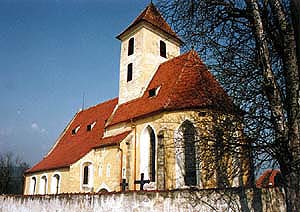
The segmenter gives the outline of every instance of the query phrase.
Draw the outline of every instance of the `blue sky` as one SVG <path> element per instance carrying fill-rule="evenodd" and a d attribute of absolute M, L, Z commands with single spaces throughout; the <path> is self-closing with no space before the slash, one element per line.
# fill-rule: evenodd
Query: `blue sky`
<path fill-rule="evenodd" d="M 31 165 L 39 161 L 49 150 L 72 117 L 82 106 L 82 97 L 85 92 L 85 106 L 88 107 L 117 96 L 118 90 L 120 43 L 115 37 L 130 24 L 137 15 L 149 4 L 150 0 L 30 0 L 0 0 L 0 105 L 0 153 L 13 152 Z"/>

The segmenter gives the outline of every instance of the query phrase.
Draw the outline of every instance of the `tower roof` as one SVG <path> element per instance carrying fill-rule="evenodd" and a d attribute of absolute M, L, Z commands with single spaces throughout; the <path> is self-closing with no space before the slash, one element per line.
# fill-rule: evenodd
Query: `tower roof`
<path fill-rule="evenodd" d="M 158 10 L 152 2 L 142 11 L 142 12 L 124 31 L 117 36 L 118 39 L 122 39 L 120 38 L 128 32 L 128 31 L 132 29 L 139 24 L 143 22 L 145 22 L 149 24 L 155 28 L 160 30 L 172 37 L 180 43 L 184 43 L 182 41 L 177 35 L 171 28 L 169 24 L 167 23 Z"/>

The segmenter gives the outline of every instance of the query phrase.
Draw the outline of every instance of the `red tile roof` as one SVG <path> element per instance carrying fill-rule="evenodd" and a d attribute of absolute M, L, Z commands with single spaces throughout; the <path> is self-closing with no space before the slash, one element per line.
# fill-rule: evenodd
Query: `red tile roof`
<path fill-rule="evenodd" d="M 200 59 L 196 52 L 193 50 L 174 58 L 161 64 L 142 97 L 136 99 L 119 105 L 114 114 L 108 123 L 108 126 L 135 118 L 164 110 L 173 110 L 195 108 L 211 108 L 226 112 L 235 112 L 235 107 L 232 101 L 204 64 Z M 153 97 L 149 97 L 149 90 L 160 87 L 157 96 Z"/>
<path fill-rule="evenodd" d="M 101 140 L 103 136 L 104 132 L 104 128 L 105 122 L 109 117 L 114 109 L 119 99 L 116 98 L 97 105 L 77 113 L 66 130 L 53 148 L 45 158 L 26 172 L 33 172 L 66 167 L 75 162 L 81 158 L 86 154 L 93 148 L 99 146 L 103 144 L 110 144 L 114 142 L 119 142 L 119 139 L 126 137 L 127 133 L 108 138 Z M 91 131 L 87 131 L 87 125 L 94 123 L 92 122 L 97 122 Z M 74 135 L 72 135 L 72 130 L 78 126 L 80 126 L 78 132 Z"/>
<path fill-rule="evenodd" d="M 267 170 L 257 179 L 256 183 L 256 187 L 260 188 L 275 187 L 280 186 L 282 183 L 282 178 L 280 170 L 275 170 L 271 169 L 273 170 Z"/>
<path fill-rule="evenodd" d="M 114 136 L 106 137 L 100 140 L 102 141 L 98 143 L 100 144 L 95 145 L 93 148 L 98 148 L 108 146 L 119 145 L 127 136 L 131 131 L 127 131 L 125 132 L 124 132 L 120 134 Z"/>
<path fill-rule="evenodd" d="M 158 29 L 161 30 L 174 38 L 180 43 L 183 43 L 179 37 L 177 35 L 171 28 L 167 22 L 164 19 L 156 7 L 155 7 L 153 3 L 150 3 L 134 21 L 119 35 L 116 37 L 119 39 L 126 33 L 131 29 L 136 26 L 140 23 L 144 21 L 144 22 L 148 23 Z"/>

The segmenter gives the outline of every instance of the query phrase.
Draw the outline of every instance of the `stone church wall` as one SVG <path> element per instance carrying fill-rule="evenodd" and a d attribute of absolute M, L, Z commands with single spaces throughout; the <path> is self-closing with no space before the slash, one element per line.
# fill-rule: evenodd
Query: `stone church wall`
<path fill-rule="evenodd" d="M 251 189 L 243 190 L 235 188 L 223 190 L 210 189 L 204 190 L 191 189 L 168 191 L 160 191 L 136 192 L 130 191 L 123 193 L 91 194 L 70 194 L 35 196 L 0 196 L 0 211 L 6 212 L 25 211 L 23 212 L 42 211 L 73 211 L 123 211 L 133 211 L 138 212 L 147 211 L 145 212 L 154 211 L 160 212 L 163 211 L 271 211 L 285 211 L 284 194 L 280 188 L 268 189 Z"/>

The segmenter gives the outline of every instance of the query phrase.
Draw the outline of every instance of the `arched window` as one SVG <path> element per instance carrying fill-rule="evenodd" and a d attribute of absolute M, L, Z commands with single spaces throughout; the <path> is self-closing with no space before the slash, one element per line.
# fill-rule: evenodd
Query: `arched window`
<path fill-rule="evenodd" d="M 45 175 L 41 177 L 40 188 L 40 194 L 46 194 L 47 192 L 47 175 L 46 177 Z"/>
<path fill-rule="evenodd" d="M 187 121 L 184 121 L 180 128 L 182 134 L 184 145 L 184 161 L 185 161 L 184 165 L 184 169 L 185 173 L 184 178 L 185 185 L 191 186 L 197 184 L 196 167 L 196 158 L 195 137 L 195 129 L 193 125 L 190 121 L 186 120 Z"/>
<path fill-rule="evenodd" d="M 129 65 L 128 63 L 127 70 L 127 82 L 131 81 L 132 80 L 133 70 L 133 66 L 131 62 Z"/>
<path fill-rule="evenodd" d="M 167 58 L 166 57 L 166 43 L 164 41 L 160 41 L 160 56 Z"/>
<path fill-rule="evenodd" d="M 30 194 L 35 194 L 36 192 L 36 184 L 37 182 L 36 177 L 32 177 L 31 179 L 30 188 Z"/>
<path fill-rule="evenodd" d="M 143 173 L 146 180 L 150 179 L 154 183 L 156 179 L 156 137 L 153 129 L 149 126 L 147 127 L 146 127 L 142 133 L 141 137 L 140 150 L 140 161 L 141 159 L 140 166 L 140 172 Z"/>
<path fill-rule="evenodd" d="M 82 164 L 82 185 L 84 189 L 84 190 L 89 189 L 91 189 L 93 185 L 93 166 L 91 162 L 86 162 Z"/>
<path fill-rule="evenodd" d="M 133 54 L 134 52 L 134 38 L 131 38 L 128 43 L 128 56 Z"/>
<path fill-rule="evenodd" d="M 60 176 L 59 174 L 55 174 L 52 176 L 51 191 L 53 194 L 58 194 L 60 189 Z"/>

